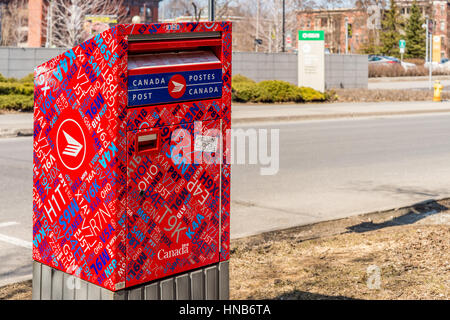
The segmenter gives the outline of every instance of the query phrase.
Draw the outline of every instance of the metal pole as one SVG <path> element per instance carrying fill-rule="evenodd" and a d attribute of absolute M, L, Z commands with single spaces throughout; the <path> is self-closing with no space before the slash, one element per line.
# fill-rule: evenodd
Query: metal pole
<path fill-rule="evenodd" d="M 285 0 L 283 0 L 282 13 L 282 45 L 282 52 L 285 52 Z"/>
<path fill-rule="evenodd" d="M 258 36 L 259 30 L 259 8 L 260 0 L 257 0 L 257 5 L 256 22 L 256 27 L 255 44 L 255 52 L 258 52 L 258 45 L 257 41 L 259 34 Z"/>
<path fill-rule="evenodd" d="M 214 13 L 215 9 L 215 0 L 209 0 L 208 3 L 209 11 L 208 9 L 209 18 L 208 16 L 209 21 L 214 21 L 215 11 Z"/>
<path fill-rule="evenodd" d="M 429 47 L 429 58 L 430 62 L 429 66 L 429 88 L 431 91 L 432 87 L 432 64 L 433 60 L 432 55 L 433 37 L 431 33 L 429 36 L 429 42 L 430 40 Z"/>
<path fill-rule="evenodd" d="M 429 40 L 428 40 L 429 38 L 428 19 L 426 19 L 426 53 L 425 62 L 428 63 L 429 63 L 429 59 L 428 54 L 429 56 L 428 48 L 428 44 Z"/>
<path fill-rule="evenodd" d="M 348 19 L 346 16 L 345 21 L 345 54 L 348 54 Z"/>
<path fill-rule="evenodd" d="M 2 27 L 3 13 L 4 5 L 2 2 L 0 5 L 0 45 L 2 41 Z"/>

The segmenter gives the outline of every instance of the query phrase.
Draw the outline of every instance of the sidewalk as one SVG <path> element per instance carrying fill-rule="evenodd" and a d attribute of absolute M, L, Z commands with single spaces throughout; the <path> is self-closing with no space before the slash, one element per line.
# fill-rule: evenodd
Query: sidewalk
<path fill-rule="evenodd" d="M 398 115 L 447 112 L 450 112 L 450 101 L 440 102 L 440 103 L 429 101 L 422 101 L 418 102 L 378 102 L 356 103 L 335 103 L 311 104 L 233 104 L 232 109 L 232 120 L 233 124 L 240 124 L 249 122 L 278 121 L 289 121 L 312 120 L 339 118 Z"/>
<path fill-rule="evenodd" d="M 446 112 L 450 112 L 450 101 L 441 102 L 439 103 L 429 101 L 421 101 L 419 102 L 378 102 L 356 103 L 334 103 L 312 104 L 242 104 L 234 103 L 232 107 L 232 120 L 233 124 L 239 124 L 257 122 L 293 121 L 361 117 L 432 113 Z M 32 135 L 33 123 L 33 113 L 18 113 L 16 114 L 0 114 L 0 137 L 8 137 Z"/>
<path fill-rule="evenodd" d="M 16 114 L 0 114 L 0 138 L 7 137 L 23 136 L 27 136 L 32 135 L 33 129 L 33 113 L 18 113 Z"/>

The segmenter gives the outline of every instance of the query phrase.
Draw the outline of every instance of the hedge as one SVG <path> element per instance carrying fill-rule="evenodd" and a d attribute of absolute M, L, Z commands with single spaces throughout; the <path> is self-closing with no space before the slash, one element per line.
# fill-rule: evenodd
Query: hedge
<path fill-rule="evenodd" d="M 21 79 L 10 78 L 6 78 L 0 74 L 0 110 L 4 109 L 5 110 L 28 111 L 33 111 L 34 101 L 34 92 L 33 73 Z"/>
<path fill-rule="evenodd" d="M 34 102 L 34 98 L 33 95 L 9 94 L 11 95 L 0 95 L 0 110 L 3 109 L 9 110 L 24 111 L 33 111 Z"/>
<path fill-rule="evenodd" d="M 332 98 L 329 94 L 320 92 L 311 88 L 305 87 L 298 87 L 285 81 L 275 80 L 266 80 L 258 83 L 239 74 L 232 77 L 232 100 L 236 102 L 260 102 L 265 103 L 288 102 L 303 102 L 326 101 Z"/>

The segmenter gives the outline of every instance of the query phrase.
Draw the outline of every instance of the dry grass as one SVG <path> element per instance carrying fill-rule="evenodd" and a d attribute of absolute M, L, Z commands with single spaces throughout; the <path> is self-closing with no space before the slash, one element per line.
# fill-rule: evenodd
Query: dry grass
<path fill-rule="evenodd" d="M 0 300 L 31 300 L 32 296 L 32 280 L 27 280 L 29 281 L 25 281 L 6 286 L 0 288 Z"/>
<path fill-rule="evenodd" d="M 450 198 L 442 200 L 419 203 L 414 206 L 378 212 L 258 235 L 233 241 L 231 246 L 232 252 L 230 262 L 230 291 L 232 299 L 450 299 L 450 204 Z M 369 288 L 368 283 L 374 274 L 367 270 L 371 265 L 380 269 L 380 289 Z"/>
<path fill-rule="evenodd" d="M 368 72 L 369 78 L 384 77 L 398 77 L 421 76 L 425 76 L 429 74 L 428 68 L 424 67 L 422 62 L 422 65 L 418 65 L 414 68 L 404 69 L 400 64 L 390 65 L 373 65 L 369 64 L 368 68 Z M 432 73 L 434 75 L 449 75 L 450 71 L 446 70 L 433 70 Z"/>
<path fill-rule="evenodd" d="M 428 90 L 416 90 L 378 89 L 374 90 L 370 89 L 336 89 L 335 92 L 337 96 L 335 101 L 340 102 L 369 102 L 392 101 L 432 101 L 433 97 L 433 92 Z M 450 100 L 450 92 L 444 91 L 441 95 L 441 100 Z"/>
<path fill-rule="evenodd" d="M 287 240 L 266 242 L 255 245 L 245 242 L 234 242 L 231 260 L 230 289 L 232 299 L 450 299 L 450 245 L 449 240 L 450 226 L 413 226 L 391 227 L 365 233 L 353 233 L 302 242 L 294 242 Z M 381 271 L 381 289 L 369 289 L 367 283 L 368 275 L 367 268 L 371 265 L 377 265 Z"/>

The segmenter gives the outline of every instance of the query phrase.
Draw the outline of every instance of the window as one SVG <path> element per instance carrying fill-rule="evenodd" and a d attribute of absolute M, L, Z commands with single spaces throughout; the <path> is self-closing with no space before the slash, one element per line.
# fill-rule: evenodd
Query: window
<path fill-rule="evenodd" d="M 445 31 L 445 22 L 446 21 L 442 20 L 440 22 L 440 29 L 441 31 Z"/>

